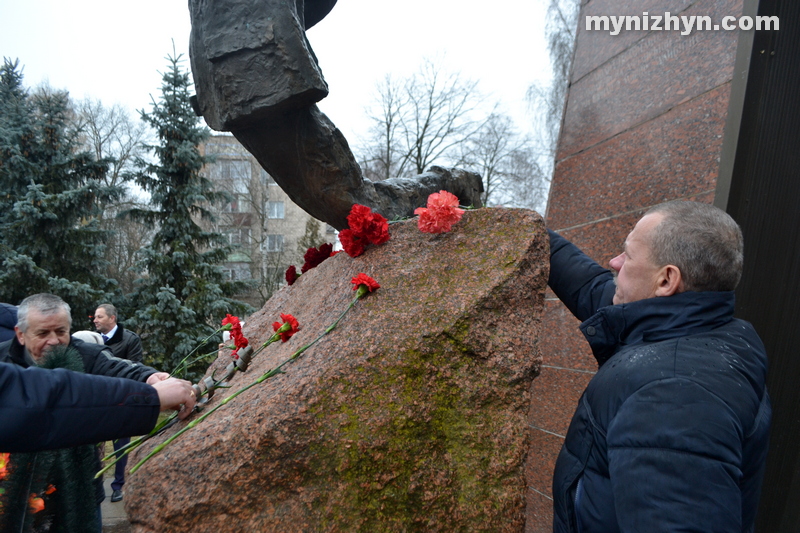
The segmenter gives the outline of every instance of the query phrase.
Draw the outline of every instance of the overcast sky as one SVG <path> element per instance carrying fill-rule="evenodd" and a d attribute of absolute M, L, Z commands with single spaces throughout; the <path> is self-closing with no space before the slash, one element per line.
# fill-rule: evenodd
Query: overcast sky
<path fill-rule="evenodd" d="M 376 83 L 388 73 L 401 78 L 414 73 L 426 57 L 435 59 L 448 71 L 479 82 L 479 88 L 499 102 L 522 129 L 527 124 L 525 92 L 532 83 L 549 77 L 544 37 L 545 0 L 494 0 L 488 3 L 471 0 L 340 0 L 328 16 L 307 33 L 330 89 L 330 95 L 318 104 L 352 143 L 367 132 L 364 108 L 374 98 Z M 150 95 L 158 97 L 163 72 L 173 48 L 187 59 L 184 65 L 188 69 L 189 14 L 186 0 L 140 0 L 133 2 L 89 0 L 0 0 L 0 56 L 21 60 L 26 85 L 32 87 L 46 81 L 54 88 L 68 90 L 73 98 L 93 97 L 108 105 L 119 102 L 131 110 L 150 109 Z"/>

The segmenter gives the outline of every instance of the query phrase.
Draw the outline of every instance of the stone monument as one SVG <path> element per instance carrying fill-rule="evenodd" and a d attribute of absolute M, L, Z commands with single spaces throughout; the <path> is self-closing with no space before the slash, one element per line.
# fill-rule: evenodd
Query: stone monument
<path fill-rule="evenodd" d="M 525 463 L 529 450 L 530 384 L 539 371 L 540 318 L 549 270 L 549 242 L 541 217 L 532 211 L 487 208 L 467 212 L 448 234 L 420 233 L 415 219 L 390 225 L 391 240 L 355 258 L 340 253 L 303 274 L 293 285 L 282 288 L 244 325 L 244 333 L 255 346 L 269 338 L 281 313 L 293 314 L 301 328 L 288 342 L 273 344 L 254 358 L 249 369 L 230 379 L 231 388 L 218 390 L 207 409 L 277 365 L 328 328 L 354 298 L 350 279 L 363 271 L 382 286 L 359 301 L 335 329 L 272 378 L 240 394 L 183 435 L 131 476 L 126 486 L 125 506 L 134 532 L 301 531 L 466 531 L 523 532 L 525 527 Z M 183 422 L 136 451 L 129 464 L 133 464 L 187 422 Z M 226 348 L 208 371 L 220 374 L 232 360 Z"/>
<path fill-rule="evenodd" d="M 410 216 L 415 208 L 423 205 L 431 193 L 446 190 L 458 196 L 462 205 L 480 207 L 483 188 L 480 176 L 463 170 L 434 167 L 416 178 L 397 178 L 376 182 L 365 179 L 343 135 L 315 104 L 328 94 L 328 87 L 304 32 L 324 17 L 332 8 L 336 0 L 189 0 L 192 25 L 190 57 L 196 91 L 196 110 L 214 130 L 231 132 L 256 158 L 294 202 L 313 216 L 339 229 L 346 227 L 346 218 L 353 203 L 367 205 L 390 220 Z"/>

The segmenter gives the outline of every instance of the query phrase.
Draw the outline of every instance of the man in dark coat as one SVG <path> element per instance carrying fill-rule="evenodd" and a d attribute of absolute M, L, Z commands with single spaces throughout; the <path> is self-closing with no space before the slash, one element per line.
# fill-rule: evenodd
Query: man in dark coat
<path fill-rule="evenodd" d="M 101 334 L 105 344 L 111 349 L 115 357 L 141 363 L 143 354 L 141 341 L 137 334 L 124 328 L 122 324 L 118 324 L 116 307 L 108 303 L 98 305 L 94 317 L 94 324 L 97 330 Z M 115 465 L 115 477 L 111 484 L 112 491 L 111 502 L 117 502 L 123 499 L 122 489 L 125 482 L 125 472 L 128 456 L 124 455 Z M 115 453 L 129 444 L 130 438 L 122 438 L 114 441 L 113 445 Z"/>
<path fill-rule="evenodd" d="M 24 369 L 14 364 L 0 363 L 0 452 L 31 452 L 90 444 L 124 436 L 146 434 L 154 428 L 158 418 L 159 410 L 180 410 L 179 417 L 184 418 L 190 414 L 195 402 L 195 397 L 189 381 L 172 378 L 149 385 L 131 380 L 88 375 L 59 369 L 49 370 L 34 368 Z"/>
<path fill-rule="evenodd" d="M 701 532 L 752 532 L 767 454 L 771 409 L 765 383 L 767 360 L 763 344 L 750 324 L 734 317 L 734 289 L 740 280 L 743 259 L 741 230 L 724 211 L 696 202 L 672 202 L 651 208 L 628 235 L 622 253 L 609 262 L 614 273 L 604 269 L 559 235 L 551 231 L 551 288 L 578 319 L 600 367 L 580 399 L 556 463 L 553 482 L 554 532 L 696 531 Z"/>

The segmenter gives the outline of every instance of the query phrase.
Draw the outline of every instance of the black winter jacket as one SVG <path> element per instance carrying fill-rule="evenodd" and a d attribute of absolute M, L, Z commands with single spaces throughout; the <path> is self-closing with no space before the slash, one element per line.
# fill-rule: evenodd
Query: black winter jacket
<path fill-rule="evenodd" d="M 576 317 L 584 321 L 580 326 L 600 366 L 579 401 L 556 464 L 553 485 L 555 532 L 752 532 L 767 453 L 771 408 L 765 384 L 767 361 L 763 345 L 750 323 L 733 318 L 734 293 L 691 292 L 611 306 L 614 289 L 613 276 L 560 236 L 551 231 L 551 263 L 550 286 Z"/>
<path fill-rule="evenodd" d="M 137 334 L 125 329 L 121 324 L 117 324 L 117 329 L 112 337 L 107 340 L 105 344 L 113 353 L 115 357 L 141 363 L 143 359 L 143 353 L 141 341 Z"/>
<path fill-rule="evenodd" d="M 157 422 L 160 404 L 156 390 L 148 385 L 130 380 L 121 380 L 85 375 L 61 369 L 46 369 L 32 368 L 25 370 L 14 364 L 0 363 L 0 452 L 32 452 L 47 449 L 64 448 L 149 432 Z"/>

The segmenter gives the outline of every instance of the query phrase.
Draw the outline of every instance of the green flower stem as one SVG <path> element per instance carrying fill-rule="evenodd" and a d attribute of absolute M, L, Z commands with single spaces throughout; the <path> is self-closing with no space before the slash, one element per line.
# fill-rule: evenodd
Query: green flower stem
<path fill-rule="evenodd" d="M 335 321 L 332 325 L 310 343 L 300 348 L 276 367 L 264 373 L 258 379 L 235 392 L 221 401 L 217 405 L 189 423 L 179 431 L 157 446 L 145 457 L 130 469 L 129 473 L 133 474 L 146 462 L 161 451 L 184 433 L 195 427 L 218 409 L 225 405 L 242 393 L 274 376 L 283 372 L 282 368 L 295 360 L 303 353 L 317 343 L 327 334 L 334 330 L 342 319 L 368 291 L 366 285 L 360 285 L 355 298 Z M 285 323 L 277 330 L 273 336 L 254 352 L 253 357 L 259 353 L 270 344 L 279 338 L 281 332 L 291 329 L 291 324 Z"/>
<path fill-rule="evenodd" d="M 227 403 L 231 399 L 256 384 L 254 383 L 249 386 L 239 390 L 228 397 L 222 400 L 219 404 L 188 424 L 183 428 L 165 441 L 157 446 L 143 459 L 132 468 L 130 470 L 130 474 L 134 473 L 147 461 L 162 450 L 173 441 L 188 430 L 194 427 L 219 408 Z"/>
<path fill-rule="evenodd" d="M 175 375 L 180 371 L 189 366 L 189 364 L 185 364 L 187 360 L 190 356 L 208 341 L 215 335 L 224 331 L 228 331 L 232 329 L 232 324 L 225 324 L 212 333 L 208 336 L 195 347 L 179 364 L 170 374 Z"/>
<path fill-rule="evenodd" d="M 95 479 L 99 478 L 119 461 L 139 446 L 151 438 L 161 433 L 167 426 L 171 424 L 178 415 L 175 411 L 174 413 L 160 421 L 153 430 L 146 435 L 139 436 L 132 440 L 125 446 L 103 457 L 101 461 L 104 462 L 112 459 L 115 459 L 95 474 Z"/>
<path fill-rule="evenodd" d="M 171 422 L 176 418 L 178 413 L 176 412 L 161 422 L 148 434 L 132 440 L 125 446 L 103 457 L 101 461 L 104 462 L 113 459 L 110 463 L 103 467 L 95 476 L 96 479 L 101 476 L 124 457 L 133 451 L 146 441 L 162 432 L 167 424 Z M 276 333 L 256 350 L 251 357 L 253 358 L 269 345 L 280 338 L 279 334 L 280 330 Z M 189 363 L 189 365 L 210 355 L 219 353 L 215 351 L 200 357 Z M 204 396 L 208 394 L 208 390 L 204 390 L 200 395 Z M 230 329 L 227 325 L 220 329 L 223 331 Z M 290 328 L 285 328 L 284 331 L 288 330 Z"/>
<path fill-rule="evenodd" d="M 365 285 L 360 285 L 356 297 L 348 306 L 342 313 L 325 331 L 323 335 L 328 333 L 334 330 L 338 325 L 338 324 L 348 311 L 354 307 L 357 302 L 361 297 L 360 293 L 361 289 Z M 312 344 L 316 342 L 321 338 L 321 336 L 316 339 Z"/>
<path fill-rule="evenodd" d="M 220 350 L 218 349 L 199 356 L 190 361 L 184 365 L 182 363 L 180 364 L 184 366 L 179 366 L 177 370 L 183 370 L 183 368 L 187 368 L 196 363 L 205 359 L 209 357 L 218 355 Z"/>

